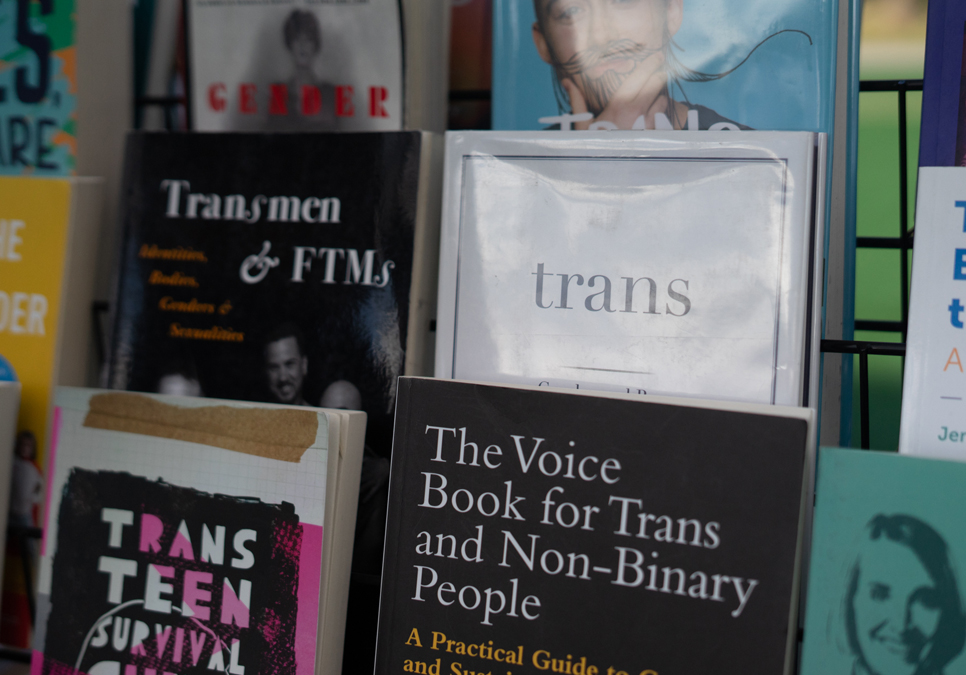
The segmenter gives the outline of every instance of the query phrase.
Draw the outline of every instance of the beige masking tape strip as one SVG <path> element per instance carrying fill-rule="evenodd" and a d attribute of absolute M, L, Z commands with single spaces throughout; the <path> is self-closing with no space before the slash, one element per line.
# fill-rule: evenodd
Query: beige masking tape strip
<path fill-rule="evenodd" d="M 128 393 L 104 393 L 95 395 L 90 399 L 89 410 L 84 422 L 85 427 L 133 433 L 207 445 L 266 458 L 297 463 L 305 451 L 314 445 L 318 428 L 317 413 L 308 410 L 214 406 L 195 408 L 179 407 L 138 394 Z"/>

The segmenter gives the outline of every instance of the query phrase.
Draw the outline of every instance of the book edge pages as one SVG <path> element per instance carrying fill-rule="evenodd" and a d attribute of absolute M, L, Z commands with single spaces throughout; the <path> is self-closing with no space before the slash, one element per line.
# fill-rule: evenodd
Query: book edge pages
<path fill-rule="evenodd" d="M 922 352 L 927 346 L 928 340 L 921 342 L 916 327 L 920 323 L 916 320 L 922 309 L 922 303 L 918 301 L 917 288 L 930 281 L 925 276 L 929 266 L 924 245 L 913 249 L 912 270 L 910 277 L 909 308 L 909 331 L 906 337 L 907 352 L 904 360 L 901 399 L 898 453 L 905 456 L 931 457 L 918 449 L 917 436 L 919 425 L 918 397 L 905 394 L 921 389 L 924 377 L 922 358 Z M 915 228 L 921 233 L 924 228 L 930 228 L 924 218 L 931 215 L 931 209 L 920 208 L 921 205 L 934 203 L 937 197 L 935 193 L 935 180 L 931 177 L 940 175 L 944 169 L 956 167 L 930 167 L 919 167 L 918 174 L 916 201 Z"/>
<path fill-rule="evenodd" d="M 825 308 L 820 317 L 822 328 L 820 337 L 839 340 L 844 339 L 845 315 L 845 291 L 848 285 L 845 273 L 845 260 L 848 255 L 847 218 L 848 145 L 847 136 L 849 107 L 848 84 L 848 72 L 851 65 L 849 57 L 851 37 L 848 28 L 853 0 L 839 0 L 835 69 L 834 118 L 832 122 L 833 137 L 832 148 L 827 148 L 823 158 L 827 166 L 827 155 L 832 153 L 831 188 L 818 203 L 828 203 L 828 220 L 823 224 L 827 243 L 819 249 L 828 253 L 823 276 L 828 276 L 818 293 L 825 289 L 823 301 Z M 842 410 L 842 355 L 829 353 L 818 356 L 821 366 L 819 378 L 820 396 L 815 404 L 822 410 L 820 436 L 828 443 L 837 443 L 840 435 Z M 821 187 L 823 192 L 828 185 L 828 176 L 823 173 L 821 180 L 825 181 Z"/>
<path fill-rule="evenodd" d="M 703 398 L 675 397 L 652 395 L 643 396 L 619 392 L 567 389 L 563 388 L 470 380 L 447 379 L 443 381 L 500 388 L 559 393 L 582 397 L 615 399 L 635 402 L 707 409 L 800 419 L 807 421 L 811 427 L 815 425 L 816 413 L 812 408 Z M 405 376 L 402 380 L 439 380 L 443 378 L 413 377 Z"/>
<path fill-rule="evenodd" d="M 71 187 L 68 238 L 63 272 L 56 352 L 58 361 L 55 365 L 55 385 L 82 386 L 88 382 L 88 361 L 91 351 L 92 317 L 91 307 L 96 293 L 97 253 L 104 200 L 105 179 L 81 177 L 70 179 Z"/>
<path fill-rule="evenodd" d="M 12 466 L 16 432 L 17 420 L 19 410 L 21 386 L 19 382 L 5 382 L 0 382 L 0 522 L 7 523 L 9 515 L 10 491 L 12 475 Z M 0 578 L 3 578 L 5 562 L 6 537 L 1 537 L 0 542 Z"/>
<path fill-rule="evenodd" d="M 436 318 L 436 311 L 439 250 L 443 140 L 441 135 L 422 131 L 420 147 L 419 176 L 413 254 L 413 272 L 409 296 L 410 300 L 406 336 L 406 351 L 404 371 L 405 375 L 433 375 L 434 333 L 430 329 L 430 322 Z"/>
<path fill-rule="evenodd" d="M 390 526 L 395 524 L 396 514 L 389 508 L 387 515 L 383 546 L 382 572 L 380 583 L 374 665 L 374 673 L 380 673 L 380 659 L 384 660 L 388 645 L 387 628 L 392 626 L 395 613 L 393 607 L 384 607 L 384 602 L 388 602 L 385 590 L 388 584 L 395 584 L 398 577 L 398 570 L 395 564 L 389 565 L 390 559 L 394 564 L 399 543 L 398 529 Z M 435 378 L 417 378 L 403 377 L 397 383 L 397 403 L 394 416 L 393 433 L 393 446 L 398 438 L 404 438 L 408 430 L 410 404 L 410 392 L 414 379 L 437 379 Z M 387 505 L 391 505 L 396 482 L 402 480 L 401 469 L 393 469 L 391 464 L 387 500 Z M 406 461 L 405 453 L 396 453 L 394 463 L 398 466 Z"/>
<path fill-rule="evenodd" d="M 404 64 L 403 73 L 403 129 L 424 130 L 440 133 L 446 129 L 447 121 L 450 19 L 450 3 L 443 0 L 399 0 L 400 27 L 402 31 L 402 44 Z"/>
<path fill-rule="evenodd" d="M 318 675 L 341 672 L 344 656 L 343 652 L 350 585 L 352 556 L 364 443 L 366 416 L 363 412 L 330 411 L 326 413 L 330 420 L 337 414 L 340 420 L 337 437 L 338 445 L 337 453 L 339 457 L 338 475 L 336 481 L 334 505 L 329 532 L 334 534 L 330 537 L 324 534 L 324 540 L 331 549 L 328 574 L 323 583 L 325 602 L 320 608 L 320 642 L 321 652 L 316 671 Z"/>
<path fill-rule="evenodd" d="M 823 393 L 821 340 L 823 327 L 822 318 L 823 311 L 822 292 L 827 287 L 822 272 L 828 263 L 822 254 L 824 247 L 823 243 L 825 210 L 821 206 L 825 201 L 825 175 L 827 164 L 827 134 L 816 134 L 815 188 L 815 198 L 812 212 L 816 221 L 813 227 L 816 235 L 813 276 L 812 303 L 812 331 L 810 349 L 810 400 L 804 404 L 814 412 L 815 428 L 810 430 L 811 437 L 807 448 L 803 490 L 814 497 L 816 481 L 818 437 L 823 433 L 822 398 Z M 802 569 L 796 579 L 802 598 L 807 589 L 809 560 L 814 514 L 814 499 L 803 498 L 803 511 L 802 536 L 798 559 Z M 804 626 L 804 602 L 799 602 L 798 627 Z M 836 407 L 840 403 L 835 397 Z"/>

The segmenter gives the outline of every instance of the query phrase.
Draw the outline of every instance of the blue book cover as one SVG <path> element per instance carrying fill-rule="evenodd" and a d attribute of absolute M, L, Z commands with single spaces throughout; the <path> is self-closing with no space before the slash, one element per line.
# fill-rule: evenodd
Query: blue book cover
<path fill-rule="evenodd" d="M 573 115 L 582 118 L 571 123 L 636 128 L 740 128 L 831 132 L 834 115 L 835 68 L 837 44 L 838 0 L 778 0 L 738 3 L 722 0 L 657 0 L 497 0 L 494 8 L 493 129 L 540 129 L 559 123 L 545 118 Z"/>
<path fill-rule="evenodd" d="M 959 675 L 966 672 L 966 612 L 963 607 L 966 575 L 966 523 L 962 516 L 966 503 L 966 464 L 865 451 L 823 448 L 820 452 L 801 675 L 853 674 L 858 675 Z"/>
<path fill-rule="evenodd" d="M 964 39 L 966 28 L 966 5 L 960 1 L 930 0 L 928 12 L 920 145 L 920 166 L 963 166 L 966 159 L 966 53 Z"/>

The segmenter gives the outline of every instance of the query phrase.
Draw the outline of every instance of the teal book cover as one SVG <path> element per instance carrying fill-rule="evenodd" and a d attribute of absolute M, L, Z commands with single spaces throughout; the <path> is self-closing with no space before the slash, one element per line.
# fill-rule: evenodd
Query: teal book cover
<path fill-rule="evenodd" d="M 820 451 L 811 562 L 808 585 L 801 675 L 958 675 L 966 672 L 966 614 L 963 597 L 966 574 L 966 490 L 966 464 L 865 451 L 825 448 Z"/>

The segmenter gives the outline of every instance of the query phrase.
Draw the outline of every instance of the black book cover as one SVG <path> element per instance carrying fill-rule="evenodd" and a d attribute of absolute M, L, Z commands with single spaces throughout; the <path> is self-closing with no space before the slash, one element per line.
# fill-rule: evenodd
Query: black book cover
<path fill-rule="evenodd" d="M 573 675 L 667 675 L 722 672 L 750 674 L 782 673 L 796 592 L 795 569 L 808 429 L 807 419 L 465 383 L 403 378 L 399 385 L 377 655 L 376 675 L 410 672 L 432 675 L 554 673 Z"/>
<path fill-rule="evenodd" d="M 118 389 L 366 410 L 368 414 L 367 443 L 378 455 L 389 456 L 396 378 L 403 373 L 412 270 L 421 137 L 418 132 L 338 134 L 132 134 L 128 139 L 123 199 L 124 231 L 116 293 L 108 384 Z"/>

